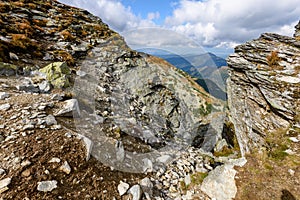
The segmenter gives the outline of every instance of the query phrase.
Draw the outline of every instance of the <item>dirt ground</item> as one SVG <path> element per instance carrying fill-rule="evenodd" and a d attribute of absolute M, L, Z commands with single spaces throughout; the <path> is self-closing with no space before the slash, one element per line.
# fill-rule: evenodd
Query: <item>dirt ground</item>
<path fill-rule="evenodd" d="M 131 174 L 112 170 L 92 157 L 86 162 L 86 150 L 82 142 L 77 135 L 68 129 L 61 128 L 57 130 L 34 128 L 36 129 L 23 131 L 17 129 L 22 121 L 21 115 L 15 119 L 13 116 L 18 116 L 18 113 L 22 113 L 22 110 L 27 107 L 49 101 L 50 97 L 45 95 L 24 94 L 13 89 L 4 87 L 0 91 L 8 91 L 11 97 L 5 100 L 0 100 L 0 105 L 9 102 L 12 107 L 6 111 L 0 111 L 0 125 L 6 124 L 0 130 L 0 136 L 7 140 L 0 142 L 0 169 L 4 169 L 4 173 L 0 175 L 0 180 L 7 178 L 12 178 L 11 182 L 8 186 L 8 190 L 0 194 L 0 199 L 11 199 L 15 200 L 20 199 L 24 200 L 45 199 L 111 199 L 121 199 L 121 198 L 116 188 L 121 180 L 128 183 L 131 186 L 137 183 L 147 174 Z M 49 192 L 42 192 L 37 190 L 38 181 L 54 180 L 58 181 L 57 188 Z M 59 168 L 66 160 L 72 169 L 69 175 L 59 169 Z M 1 80 L 0 84 L 11 85 L 8 79 Z M 59 158 L 60 162 L 49 163 L 52 158 Z M 16 129 L 11 139 L 7 139 L 11 134 L 11 128 Z M 47 115 L 52 109 L 45 109 Z M 72 121 L 69 117 L 66 121 Z"/>

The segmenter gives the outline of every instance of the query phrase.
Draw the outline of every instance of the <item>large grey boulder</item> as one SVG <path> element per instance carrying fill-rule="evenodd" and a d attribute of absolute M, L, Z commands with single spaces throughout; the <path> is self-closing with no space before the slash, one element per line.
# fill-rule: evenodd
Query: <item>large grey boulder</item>
<path fill-rule="evenodd" d="M 221 136 L 223 117 L 215 118 L 215 113 L 224 111 L 222 102 L 210 96 L 190 77 L 180 72 L 173 66 L 161 59 L 136 52 L 124 47 L 126 45 L 122 38 L 116 37 L 110 42 L 95 48 L 90 54 L 89 59 L 82 63 L 80 70 L 86 72 L 85 76 L 77 77 L 74 86 L 74 94 L 82 106 L 81 117 L 76 119 L 77 129 L 84 135 L 94 141 L 93 156 L 102 162 L 120 170 L 139 172 L 151 171 L 157 163 L 162 151 L 173 154 L 191 144 L 195 138 L 199 134 L 194 127 L 198 125 L 209 124 L 215 119 L 221 122 L 213 122 L 211 126 L 211 132 L 205 135 L 204 150 L 211 151 Z M 131 138 L 135 138 L 142 143 L 151 153 L 145 154 L 139 154 L 135 152 L 125 152 L 118 145 L 119 138 L 125 135 Z M 98 116 L 103 120 L 96 124 L 91 116 Z M 140 144 L 133 144 L 128 148 L 133 149 Z M 126 143 L 123 142 L 124 148 Z"/>
<path fill-rule="evenodd" d="M 206 193 L 209 197 L 214 198 L 218 200 L 230 200 L 234 198 L 236 194 L 237 190 L 235 183 L 234 176 L 235 178 L 236 171 L 234 170 L 232 165 L 222 165 L 224 166 L 219 166 L 215 169 L 209 173 L 208 177 L 205 178 L 201 186 L 201 190 Z"/>

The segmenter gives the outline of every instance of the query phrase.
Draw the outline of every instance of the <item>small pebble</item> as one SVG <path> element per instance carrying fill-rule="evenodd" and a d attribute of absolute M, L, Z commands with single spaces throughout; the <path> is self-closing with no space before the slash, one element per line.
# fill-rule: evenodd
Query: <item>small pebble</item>
<path fill-rule="evenodd" d="M 61 171 L 67 173 L 65 174 L 70 174 L 71 172 L 71 168 L 67 161 L 65 161 L 61 167 L 58 169 Z"/>
<path fill-rule="evenodd" d="M 49 192 L 56 188 L 57 188 L 57 181 L 55 180 L 51 180 L 53 181 L 46 181 L 38 182 L 37 190 L 40 191 L 45 192 Z"/>

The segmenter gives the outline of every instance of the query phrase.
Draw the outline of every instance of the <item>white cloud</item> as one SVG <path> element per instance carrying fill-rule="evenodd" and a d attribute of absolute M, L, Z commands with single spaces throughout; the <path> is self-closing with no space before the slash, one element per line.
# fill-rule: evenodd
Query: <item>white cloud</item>
<path fill-rule="evenodd" d="M 149 14 L 148 12 L 148 16 L 147 19 L 150 20 L 159 19 L 160 17 L 160 13 L 158 12 L 150 12 Z"/>
<path fill-rule="evenodd" d="M 93 1 L 87 0 L 60 0 L 60 2 L 85 9 L 97 16 L 98 16 L 113 29 L 119 32 L 128 30 L 139 27 L 151 27 L 156 26 L 152 20 L 158 18 L 160 13 L 149 13 L 148 19 L 143 19 L 137 16 L 132 12 L 130 7 L 126 7 L 118 0 L 97 0 Z"/>
<path fill-rule="evenodd" d="M 294 27 L 300 19 L 300 0 L 205 0 L 179 0 L 172 2 L 173 10 L 172 15 L 166 17 L 165 22 L 160 28 L 167 29 L 174 32 L 179 33 L 205 47 L 228 48 L 232 48 L 236 45 L 258 37 L 261 33 L 268 32 L 273 32 L 285 35 L 293 35 L 294 31 Z M 64 3 L 83 8 L 98 16 L 113 29 L 121 33 L 126 38 L 130 30 L 152 27 L 160 27 L 153 22 L 161 17 L 159 12 L 148 13 L 147 18 L 142 18 L 138 15 L 134 14 L 130 7 L 124 6 L 121 0 L 60 0 Z M 144 31 L 142 35 L 140 30 L 137 30 L 135 41 L 129 38 L 127 42 L 139 43 L 140 46 L 149 44 L 164 45 L 168 44 L 173 45 L 177 42 L 180 46 L 183 42 L 175 35 L 156 29 L 151 31 Z"/>
<path fill-rule="evenodd" d="M 204 1 L 186 0 L 181 0 L 174 9 L 172 15 L 166 18 L 165 23 L 166 27 L 191 37 L 205 46 L 226 46 L 231 47 L 236 44 L 245 42 L 245 41 L 256 38 L 263 32 L 273 32 L 285 35 L 292 35 L 294 31 L 294 27 L 298 21 L 300 16 L 300 0 L 245 0 L 241 1 L 233 0 L 208 0 Z"/>
<path fill-rule="evenodd" d="M 122 33 L 125 38 L 126 42 L 133 48 L 139 50 L 144 49 L 148 49 L 147 52 L 149 52 L 149 49 L 161 50 L 174 53 L 178 55 L 192 54 L 202 54 L 206 51 L 195 41 L 190 39 L 190 38 L 171 30 L 160 28 L 141 28 L 130 31 Z"/>

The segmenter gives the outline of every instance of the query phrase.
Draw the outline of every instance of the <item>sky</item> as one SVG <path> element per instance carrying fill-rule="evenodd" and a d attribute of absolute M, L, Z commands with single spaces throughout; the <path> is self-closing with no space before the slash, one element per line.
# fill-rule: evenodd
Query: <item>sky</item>
<path fill-rule="evenodd" d="M 98 16 L 114 30 L 122 34 L 129 45 L 135 48 L 152 47 L 163 48 L 167 46 L 183 46 L 187 44 L 193 46 L 195 44 L 204 49 L 220 55 L 232 52 L 234 47 L 245 42 L 259 37 L 261 33 L 270 32 L 277 33 L 283 35 L 292 36 L 294 32 L 294 26 L 300 21 L 300 0 L 196 0 L 60 0 L 60 2 L 85 9 Z"/>

